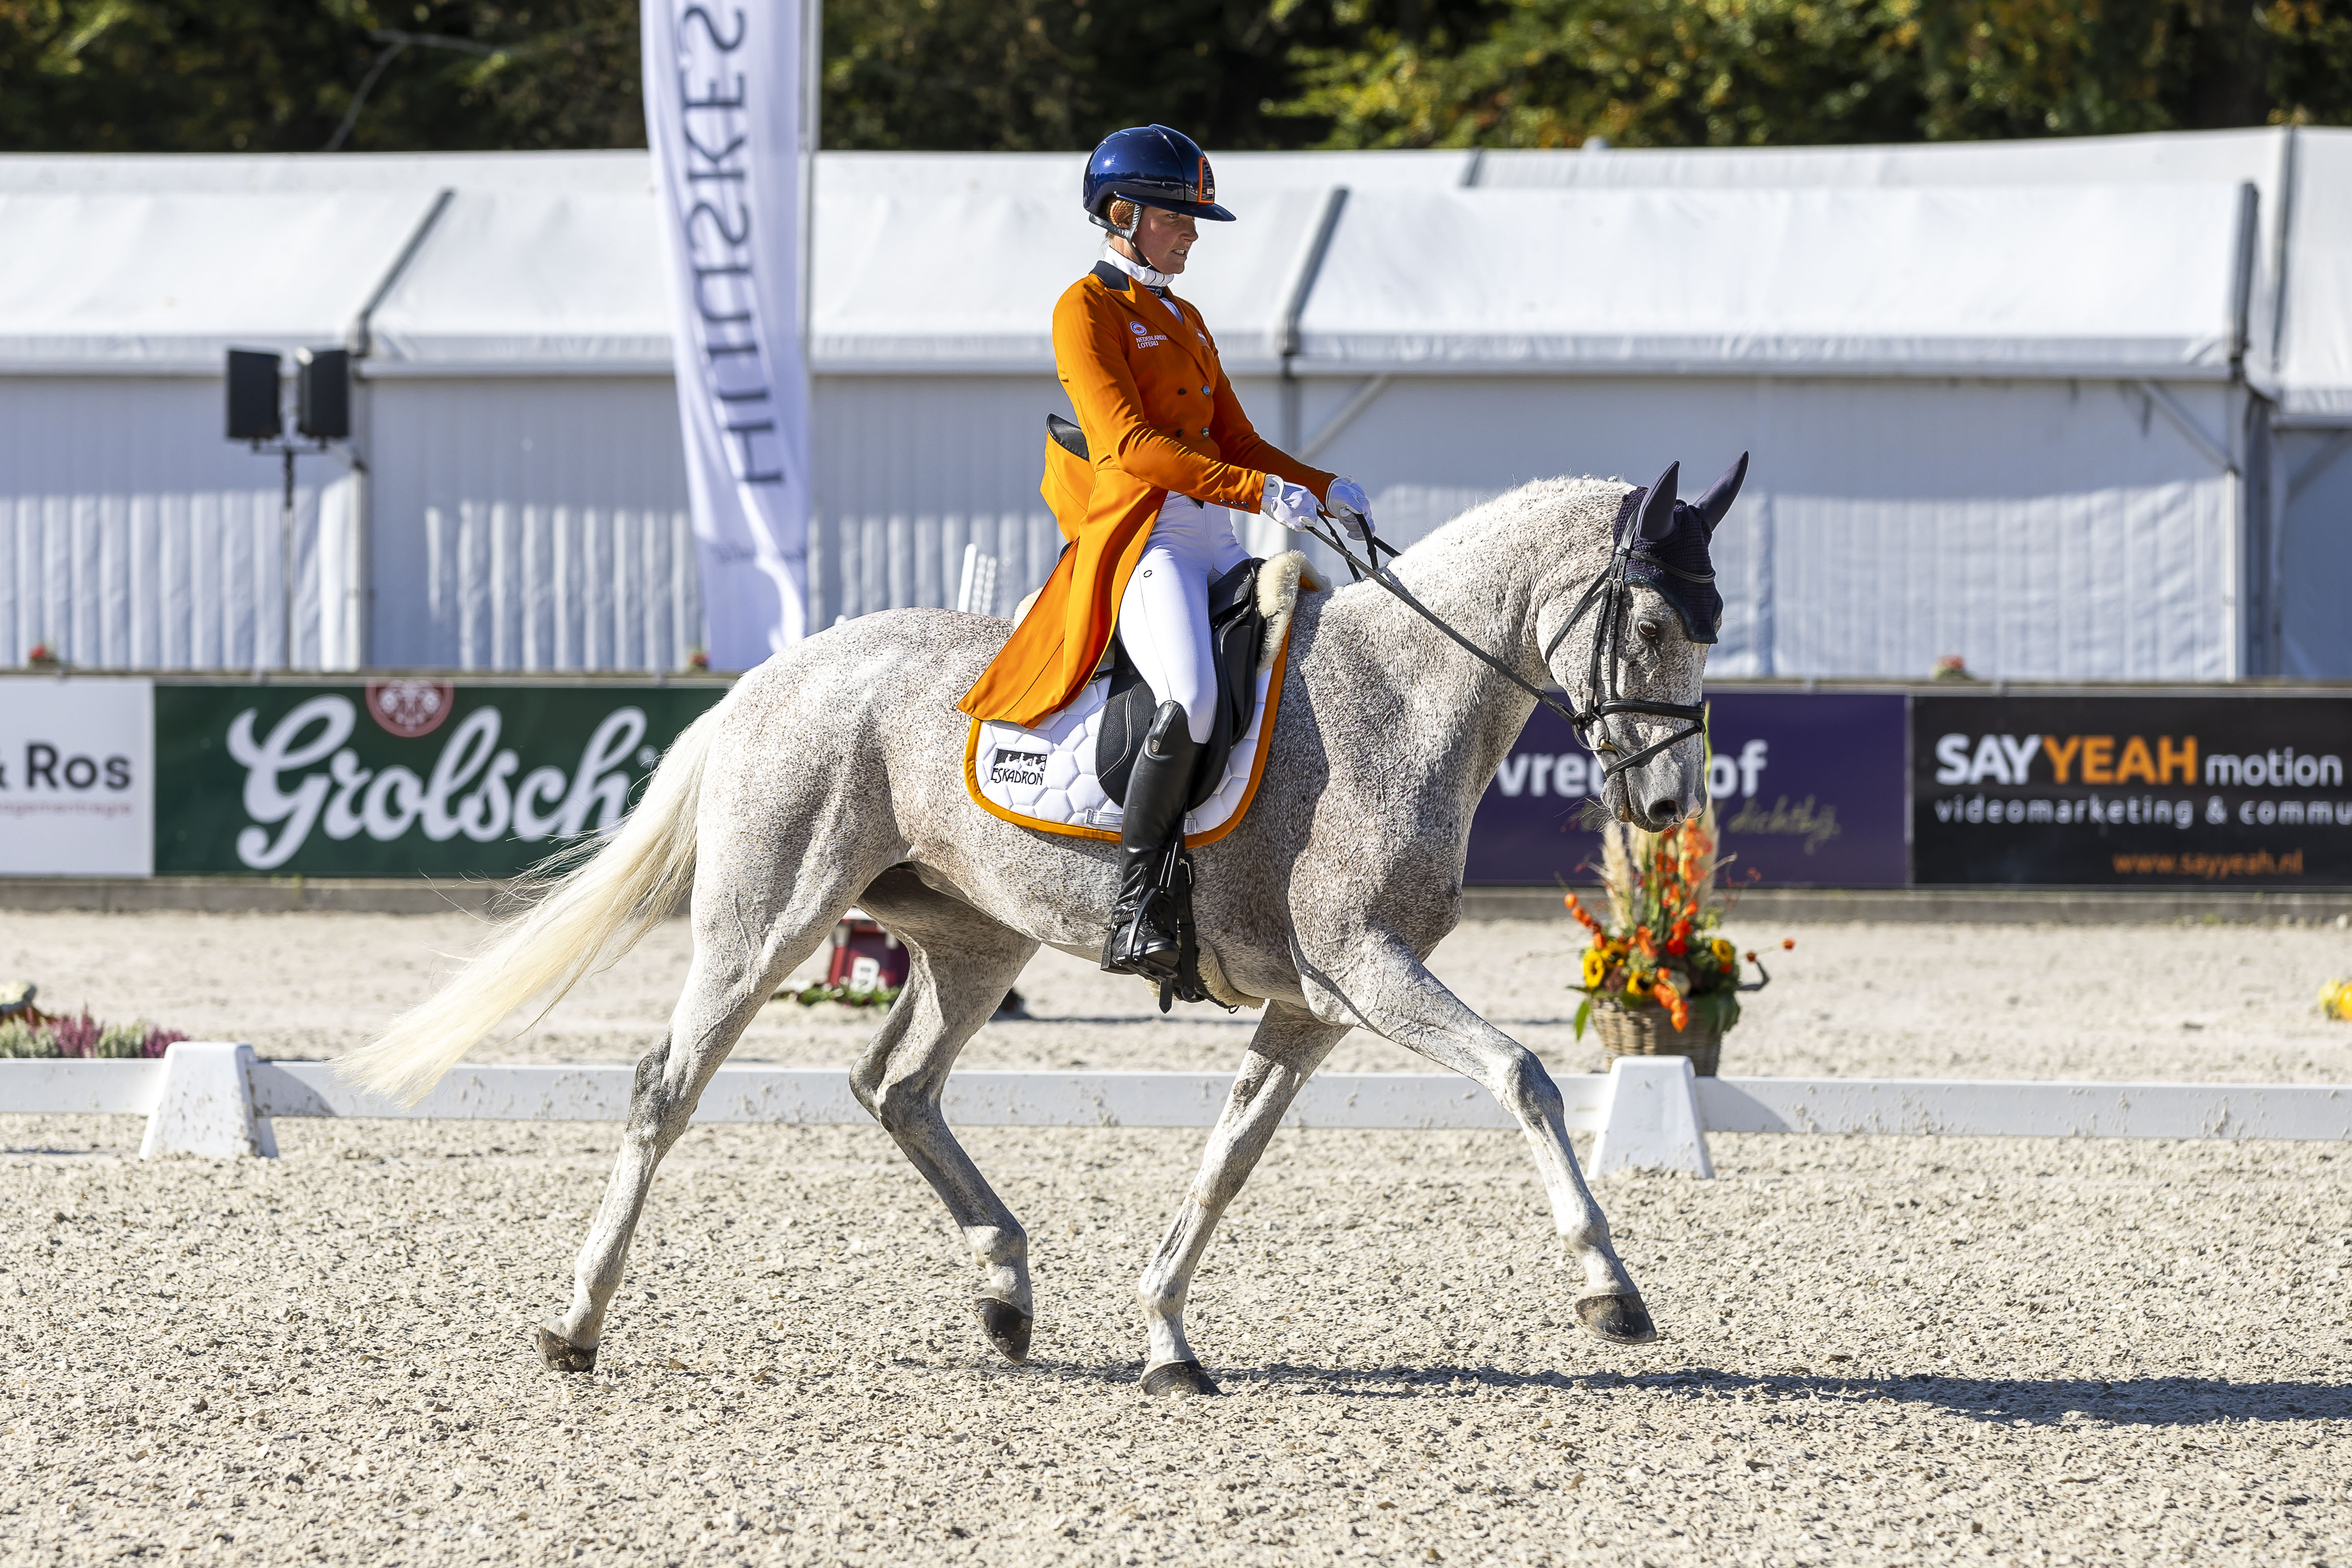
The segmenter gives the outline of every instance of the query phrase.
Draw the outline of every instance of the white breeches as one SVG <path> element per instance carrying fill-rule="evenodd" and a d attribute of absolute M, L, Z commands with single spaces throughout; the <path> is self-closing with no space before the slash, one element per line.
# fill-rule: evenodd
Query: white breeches
<path fill-rule="evenodd" d="M 1160 704 L 1174 700 L 1183 708 L 1192 741 L 1204 743 L 1213 729 L 1216 682 L 1208 621 L 1207 589 L 1212 579 L 1249 559 L 1234 534 L 1230 512 L 1171 493 L 1160 510 L 1145 551 L 1129 580 L 1118 608 L 1118 631 L 1128 654 Z"/>

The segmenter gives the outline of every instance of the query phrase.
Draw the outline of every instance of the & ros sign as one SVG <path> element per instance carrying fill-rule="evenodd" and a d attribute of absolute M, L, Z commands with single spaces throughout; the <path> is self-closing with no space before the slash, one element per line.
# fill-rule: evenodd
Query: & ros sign
<path fill-rule="evenodd" d="M 2242 695 L 2225 697 L 1919 697 L 1913 702 L 1913 880 L 1924 885 L 1980 883 L 2158 887 L 2226 883 L 2281 887 L 2352 886 L 2352 789 L 2346 786 L 2346 759 L 2352 754 L 2352 700 Z"/>
<path fill-rule="evenodd" d="M 145 877 L 152 871 L 154 780 L 151 745 L 152 683 L 147 679 L 40 675 L 0 677 L 0 875 Z"/>
<path fill-rule="evenodd" d="M 606 689 L 591 686 L 480 686 L 404 679 L 370 685 L 158 686 L 154 716 L 158 773 L 171 783 L 155 807 L 154 859 L 157 873 L 346 877 L 518 874 L 570 839 L 617 826 L 671 740 L 725 692 L 720 685 Z"/>

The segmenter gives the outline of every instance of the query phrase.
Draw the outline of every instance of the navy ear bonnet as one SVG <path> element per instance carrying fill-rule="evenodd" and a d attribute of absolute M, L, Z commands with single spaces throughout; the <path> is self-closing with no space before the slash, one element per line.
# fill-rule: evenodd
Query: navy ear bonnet
<path fill-rule="evenodd" d="M 1626 567 L 1626 580 L 1653 587 L 1675 607 L 1690 642 L 1711 645 L 1717 640 L 1724 603 L 1716 587 L 1709 548 L 1712 535 L 1729 510 L 1744 479 L 1748 458 L 1745 452 L 1696 503 L 1676 500 L 1679 463 L 1669 466 L 1654 486 L 1633 491 L 1622 527 L 1633 530 L 1633 542 Z"/>

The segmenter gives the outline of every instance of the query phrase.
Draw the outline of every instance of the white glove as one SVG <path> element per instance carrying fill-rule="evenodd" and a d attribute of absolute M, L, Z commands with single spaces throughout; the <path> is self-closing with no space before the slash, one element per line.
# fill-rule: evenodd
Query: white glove
<path fill-rule="evenodd" d="M 1261 508 L 1262 513 L 1291 530 L 1299 531 L 1318 516 L 1321 509 L 1312 491 L 1307 487 L 1286 481 L 1276 475 L 1268 474 Z"/>
<path fill-rule="evenodd" d="M 1350 479 L 1343 477 L 1334 479 L 1328 489 L 1325 504 L 1327 511 L 1344 527 L 1350 537 L 1360 543 L 1368 539 L 1371 526 L 1369 499 L 1360 485 Z"/>

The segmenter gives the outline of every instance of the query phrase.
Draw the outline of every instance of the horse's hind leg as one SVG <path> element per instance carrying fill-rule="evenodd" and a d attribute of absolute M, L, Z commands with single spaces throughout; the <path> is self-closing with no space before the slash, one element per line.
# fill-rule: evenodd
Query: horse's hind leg
<path fill-rule="evenodd" d="M 578 1258 L 571 1307 L 538 1330 L 538 1346 L 549 1367 L 571 1373 L 593 1370 L 605 1313 L 623 1275 L 626 1253 L 658 1163 L 686 1128 L 710 1078 L 785 974 L 817 949 L 857 892 L 858 878 L 808 879 L 767 897 L 752 888 L 716 886 L 717 877 L 698 878 L 693 906 L 694 958 L 667 1036 L 638 1064 L 628 1116 L 614 1173 Z"/>
<path fill-rule="evenodd" d="M 940 1093 L 961 1047 L 992 1015 L 1036 949 L 1036 942 L 922 885 L 909 871 L 895 868 L 866 889 L 859 900 L 909 949 L 908 981 L 853 1075 L 853 1090 L 939 1194 L 982 1268 L 983 1279 L 976 1306 L 984 1332 L 996 1350 L 1016 1363 L 1027 1357 L 1034 1312 L 1024 1231 L 954 1137 L 940 1109 Z"/>
<path fill-rule="evenodd" d="M 1150 1394 L 1213 1394 L 1219 1392 L 1194 1357 L 1185 1337 L 1181 1320 L 1191 1283 L 1216 1225 L 1248 1177 L 1298 1090 L 1348 1031 L 1348 1026 L 1323 1024 L 1303 1011 L 1270 1002 L 1206 1149 L 1202 1167 L 1181 1211 L 1139 1283 L 1138 1292 L 1147 1321 L 1150 1346 L 1141 1385 Z"/>

